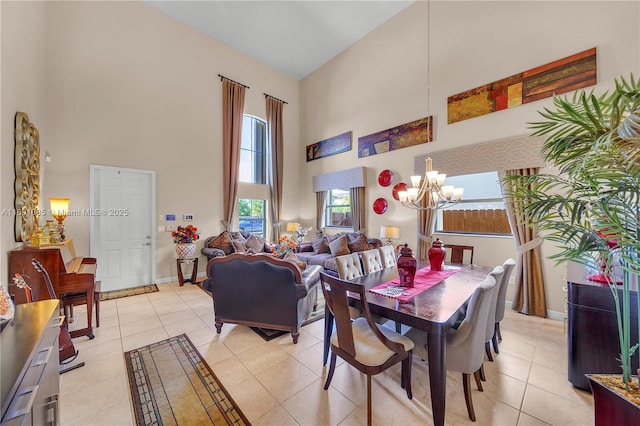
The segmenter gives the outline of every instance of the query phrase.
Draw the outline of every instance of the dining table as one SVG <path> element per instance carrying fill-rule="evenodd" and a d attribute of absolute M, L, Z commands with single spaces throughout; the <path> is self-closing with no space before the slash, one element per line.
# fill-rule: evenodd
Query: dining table
<path fill-rule="evenodd" d="M 380 285 L 398 280 L 398 272 L 396 267 L 386 268 L 348 281 L 364 285 L 368 289 L 366 300 L 372 314 L 424 331 L 427 335 L 427 345 L 429 380 L 434 424 L 437 426 L 444 425 L 446 390 L 446 344 L 448 332 L 464 314 L 464 309 L 474 291 L 484 280 L 492 268 L 478 265 L 445 265 L 443 269 L 455 272 L 407 300 L 401 300 L 396 297 L 372 292 L 371 289 Z M 334 318 L 326 304 L 325 307 L 325 320 L 323 365 L 326 365 L 330 348 L 330 338 L 333 331 Z M 357 308 L 362 308 L 362 303 L 356 295 L 350 294 L 348 303 Z M 428 264 L 418 263 L 418 269 L 429 268 Z M 421 272 L 428 273 L 428 269 Z"/>

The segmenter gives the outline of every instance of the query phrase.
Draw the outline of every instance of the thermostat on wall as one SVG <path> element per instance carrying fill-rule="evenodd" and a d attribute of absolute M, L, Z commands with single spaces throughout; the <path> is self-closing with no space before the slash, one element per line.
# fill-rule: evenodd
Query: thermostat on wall
<path fill-rule="evenodd" d="M 194 219 L 194 215 L 192 214 L 184 214 L 183 217 L 184 220 L 187 221 L 193 221 Z"/>

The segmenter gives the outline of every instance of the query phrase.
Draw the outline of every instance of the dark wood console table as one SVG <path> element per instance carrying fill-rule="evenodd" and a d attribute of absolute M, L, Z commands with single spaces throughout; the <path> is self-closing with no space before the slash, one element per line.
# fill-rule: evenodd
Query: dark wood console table
<path fill-rule="evenodd" d="M 615 305 L 611 290 L 608 285 L 587 281 L 585 268 L 575 263 L 569 263 L 567 268 L 568 296 L 568 379 L 575 387 L 591 392 L 589 382 L 585 375 L 591 373 L 607 373 L 622 374 L 618 359 L 620 355 L 620 347 L 618 339 Z M 632 338 L 638 337 L 637 330 L 638 319 L 637 304 L 638 293 L 634 290 L 631 304 L 632 310 L 631 319 L 632 329 L 631 334 Z M 638 368 L 638 355 L 637 351 L 632 360 L 632 372 Z"/>

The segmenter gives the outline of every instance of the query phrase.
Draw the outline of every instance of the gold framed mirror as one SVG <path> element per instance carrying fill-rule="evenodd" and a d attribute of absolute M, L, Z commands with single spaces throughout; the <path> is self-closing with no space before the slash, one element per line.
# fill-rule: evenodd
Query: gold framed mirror
<path fill-rule="evenodd" d="M 39 225 L 40 207 L 39 203 L 40 195 L 40 156 L 39 133 L 34 124 L 30 122 L 27 113 L 17 112 L 15 118 L 15 199 L 14 203 L 15 211 L 15 242 L 28 242 L 37 230 Z"/>

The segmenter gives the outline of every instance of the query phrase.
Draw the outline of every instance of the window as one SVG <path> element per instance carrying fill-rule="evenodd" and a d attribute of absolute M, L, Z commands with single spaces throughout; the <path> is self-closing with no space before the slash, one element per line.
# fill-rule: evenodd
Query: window
<path fill-rule="evenodd" d="M 350 195 L 349 190 L 333 189 L 328 191 L 327 196 L 325 215 L 325 226 L 330 227 L 350 227 L 354 224 L 352 223 L 351 210 Z"/>
<path fill-rule="evenodd" d="M 240 156 L 240 170 L 239 181 L 244 182 L 262 184 L 266 183 L 266 122 L 252 116 L 244 115 L 243 119 L 242 136 Z"/>
<path fill-rule="evenodd" d="M 239 230 L 253 233 L 261 236 L 265 236 L 265 225 L 266 221 L 265 212 L 265 200 L 249 199 L 239 199 Z"/>
<path fill-rule="evenodd" d="M 483 173 L 447 177 L 446 184 L 464 188 L 463 200 L 458 204 L 450 208 L 438 211 L 435 228 L 436 232 L 450 232 L 495 235 L 512 235 L 508 221 L 500 187 L 498 173 L 494 171 Z"/>

